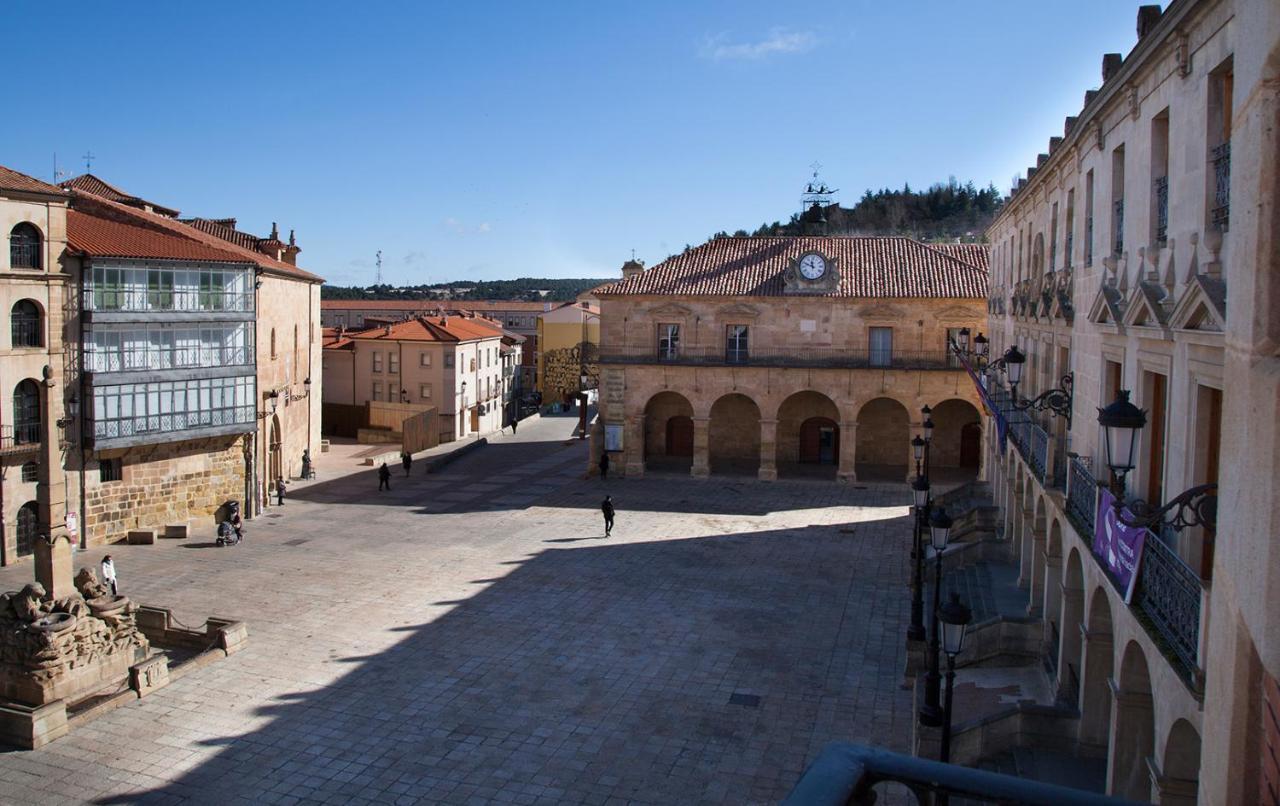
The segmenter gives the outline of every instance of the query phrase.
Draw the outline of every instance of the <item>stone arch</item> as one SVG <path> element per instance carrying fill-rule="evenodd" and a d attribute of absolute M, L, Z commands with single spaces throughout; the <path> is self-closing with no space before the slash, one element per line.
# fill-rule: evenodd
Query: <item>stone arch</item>
<path fill-rule="evenodd" d="M 1110 682 L 1114 668 L 1113 645 L 1113 622 L 1110 602 L 1105 588 L 1099 584 L 1093 588 L 1089 601 L 1082 667 L 1084 671 L 1078 705 L 1080 713 L 1079 740 L 1083 746 L 1101 749 L 1106 748 L 1109 742 L 1112 701 Z"/>
<path fill-rule="evenodd" d="M 840 418 L 839 408 L 827 395 L 811 390 L 804 390 L 788 396 L 777 408 L 776 459 L 780 475 L 794 475 L 798 472 L 808 475 L 820 474 L 834 477 L 839 454 Z M 830 458 L 826 463 L 821 458 Z"/>
<path fill-rule="evenodd" d="M 895 398 L 878 397 L 864 403 L 858 411 L 856 421 L 858 426 L 855 458 L 856 464 L 878 466 L 883 469 L 887 467 L 893 478 L 901 479 L 905 477 L 904 463 L 910 455 L 911 419 L 907 407 Z M 863 470 L 858 470 L 859 477 L 863 477 Z"/>
<path fill-rule="evenodd" d="M 15 302 L 11 309 L 11 347 L 18 348 L 42 347 L 44 343 L 43 327 L 44 317 L 44 310 L 38 301 L 25 298 Z"/>
<path fill-rule="evenodd" d="M 743 474 L 756 475 L 759 469 L 760 451 L 760 409 L 757 403 L 747 395 L 735 392 L 721 396 L 710 407 L 708 438 L 710 469 L 716 473 Z"/>
<path fill-rule="evenodd" d="M 39 228 L 31 222 L 24 221 L 16 224 L 9 233 L 10 256 L 10 268 L 43 269 L 43 234 Z"/>
<path fill-rule="evenodd" d="M 1108 763 L 1108 790 L 1114 794 L 1140 801 L 1149 801 L 1151 793 L 1151 776 L 1146 760 L 1154 754 L 1154 717 L 1150 673 L 1144 651 L 1136 641 L 1129 641 L 1123 653 L 1112 719 L 1112 739 Z"/>
<path fill-rule="evenodd" d="M 1083 568 L 1080 552 L 1073 546 L 1066 561 L 1063 578 L 1060 630 L 1059 670 L 1059 690 L 1061 698 L 1074 704 L 1078 702 L 1081 683 L 1081 666 L 1084 637 L 1080 629 L 1084 626 L 1084 585 Z"/>
<path fill-rule="evenodd" d="M 1034 499 L 1030 524 L 1030 551 L 1024 555 L 1023 572 L 1023 579 L 1030 578 L 1030 599 L 1028 607 L 1028 613 L 1039 613 L 1043 605 L 1047 574 L 1046 552 L 1046 498 L 1042 495 L 1036 495 Z M 1026 567 L 1029 560 L 1031 567 Z"/>
<path fill-rule="evenodd" d="M 1045 544 L 1045 584 L 1043 598 L 1043 610 L 1048 650 L 1055 669 L 1059 662 L 1060 635 L 1065 626 L 1062 620 L 1063 584 L 1061 557 L 1062 531 L 1060 523 L 1056 517 L 1050 521 L 1047 540 Z"/>
<path fill-rule="evenodd" d="M 36 381 L 28 378 L 21 381 L 15 386 L 12 399 L 12 418 L 14 444 L 35 444 L 42 441 L 43 414 L 40 390 L 40 384 Z"/>
<path fill-rule="evenodd" d="M 643 455 L 647 469 L 670 469 L 688 472 L 692 465 L 693 447 L 693 424 L 694 408 L 686 397 L 676 392 L 662 391 L 652 396 L 644 407 L 644 436 Z"/>
<path fill-rule="evenodd" d="M 1165 744 L 1161 772 L 1165 783 L 1175 785 L 1181 790 L 1194 792 L 1198 783 L 1201 754 L 1201 738 L 1195 728 L 1185 719 L 1178 719 L 1171 728 Z"/>
<path fill-rule="evenodd" d="M 20 558 L 26 556 L 30 556 L 34 553 L 35 543 L 40 533 L 40 511 L 39 504 L 35 501 L 29 501 L 21 506 L 17 513 L 15 529 L 16 547 L 16 556 Z"/>
<path fill-rule="evenodd" d="M 956 397 L 942 401 L 932 409 L 931 418 L 935 424 L 930 450 L 930 468 L 962 468 L 975 476 L 981 463 L 981 418 L 977 409 L 968 401 Z"/>

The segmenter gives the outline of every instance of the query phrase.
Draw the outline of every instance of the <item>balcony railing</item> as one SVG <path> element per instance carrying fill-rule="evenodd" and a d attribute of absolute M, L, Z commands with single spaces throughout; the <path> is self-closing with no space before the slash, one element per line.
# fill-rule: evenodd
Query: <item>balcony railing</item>
<path fill-rule="evenodd" d="M 1064 253 L 1064 267 L 1069 268 L 1072 266 L 1073 254 L 1073 233 L 1069 225 L 1065 236 Z"/>
<path fill-rule="evenodd" d="M 1084 261 L 1086 266 L 1093 266 L 1094 224 L 1093 215 L 1086 216 L 1085 225 L 1085 240 L 1086 240 Z"/>
<path fill-rule="evenodd" d="M 1138 583 L 1134 597 L 1134 605 L 1148 618 L 1182 673 L 1193 686 L 1197 686 L 1199 635 L 1203 589 L 1199 576 L 1157 535 L 1149 532 L 1144 543 Z"/>
<path fill-rule="evenodd" d="M 901 369 L 958 369 L 951 361 L 945 349 L 929 351 L 872 350 L 865 345 L 844 348 L 810 347 L 757 348 L 750 351 L 727 352 L 721 347 L 682 347 L 673 351 L 650 347 L 605 345 L 601 349 L 601 364 L 649 364 L 654 363 L 699 366 L 733 366 Z"/>
<path fill-rule="evenodd" d="M 1041 482 L 1045 482 L 1048 448 L 1048 434 L 1043 428 L 1028 419 L 1012 419 L 1009 426 L 1009 432 L 1019 452 Z M 1020 413 L 1012 411 L 1011 416 L 1017 418 Z"/>
<path fill-rule="evenodd" d="M 16 425 L 6 425 L 0 426 L 0 454 L 15 454 L 31 452 L 39 449 L 41 442 L 41 423 L 37 421 L 20 423 Z"/>
<path fill-rule="evenodd" d="M 224 347 L 201 346 L 197 348 L 163 347 L 148 344 L 142 347 L 86 352 L 86 371 L 98 373 L 241 366 L 254 364 L 254 349 L 246 346 Z"/>
<path fill-rule="evenodd" d="M 231 425 L 253 424 L 255 420 L 255 409 L 253 405 L 246 405 L 187 412 L 161 414 L 139 415 L 109 419 L 96 419 L 91 423 L 95 440 L 109 440 Z"/>
<path fill-rule="evenodd" d="M 1118 257 L 1124 252 L 1124 198 L 1114 200 L 1113 206 L 1113 256 Z"/>
<path fill-rule="evenodd" d="M 1226 232 L 1229 228 L 1230 174 L 1230 159 L 1231 153 L 1230 140 L 1214 147 L 1211 151 L 1211 162 L 1215 179 L 1214 202 L 1211 212 L 1212 224 L 1219 231 Z"/>
<path fill-rule="evenodd" d="M 11 320 L 11 346 L 15 348 L 32 347 L 42 347 L 42 331 L 41 322 L 38 317 L 23 317 L 14 315 Z"/>
<path fill-rule="evenodd" d="M 82 303 L 86 311 L 119 312 L 250 312 L 254 310 L 254 292 L 183 289 L 156 292 L 141 288 L 117 287 L 84 288 Z"/>
<path fill-rule="evenodd" d="M 1091 544 L 1095 526 L 1097 499 L 1097 485 L 1090 467 L 1090 461 L 1087 457 L 1071 456 L 1068 465 L 1068 480 L 1066 505 L 1068 517 L 1073 520 L 1081 536 Z"/>
<path fill-rule="evenodd" d="M 1156 224 L 1156 240 L 1159 245 L 1167 244 L 1168 210 L 1168 176 L 1163 176 L 1154 180 L 1153 187 L 1155 202 Z"/>

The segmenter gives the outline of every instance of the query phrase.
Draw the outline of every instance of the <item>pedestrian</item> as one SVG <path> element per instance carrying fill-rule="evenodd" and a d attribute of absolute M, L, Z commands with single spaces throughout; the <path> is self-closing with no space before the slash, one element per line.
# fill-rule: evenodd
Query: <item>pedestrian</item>
<path fill-rule="evenodd" d="M 602 480 L 607 480 L 607 476 L 610 462 L 608 452 L 604 451 L 599 461 L 599 468 Z"/>
<path fill-rule="evenodd" d="M 513 433 L 513 437 L 517 431 L 518 420 L 513 418 L 511 425 Z"/>
<path fill-rule="evenodd" d="M 606 496 L 601 505 L 601 509 L 603 514 L 605 526 L 605 537 L 609 537 L 614 523 L 615 510 L 610 496 Z"/>
<path fill-rule="evenodd" d="M 304 480 L 311 479 L 313 476 L 311 465 L 311 461 L 309 449 L 304 449 L 302 456 L 302 477 Z"/>
<path fill-rule="evenodd" d="M 117 577 L 112 558 L 110 555 L 105 555 L 101 562 L 101 566 L 102 582 L 110 584 L 113 597 L 118 595 Z"/>
<path fill-rule="evenodd" d="M 402 453 L 402 464 L 404 469 L 405 477 L 409 476 L 413 459 L 410 453 L 406 451 Z"/>
<path fill-rule="evenodd" d="M 390 489 L 390 483 L 391 472 L 386 462 L 383 462 L 378 472 L 379 480 L 379 491 L 385 489 L 389 491 Z"/>
<path fill-rule="evenodd" d="M 277 506 L 284 506 L 285 492 L 285 482 L 283 478 L 277 478 L 276 482 L 277 500 Z"/>

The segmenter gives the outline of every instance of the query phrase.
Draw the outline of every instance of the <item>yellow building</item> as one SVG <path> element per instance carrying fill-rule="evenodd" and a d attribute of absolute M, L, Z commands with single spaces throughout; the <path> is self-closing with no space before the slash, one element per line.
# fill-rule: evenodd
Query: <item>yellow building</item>
<path fill-rule="evenodd" d="M 598 358 L 600 339 L 600 306 L 586 298 L 539 315 L 537 325 L 537 387 L 544 403 L 563 402 L 566 395 L 572 395 L 583 389 L 596 388 L 598 375 Z M 583 376 L 588 377 L 584 385 Z"/>

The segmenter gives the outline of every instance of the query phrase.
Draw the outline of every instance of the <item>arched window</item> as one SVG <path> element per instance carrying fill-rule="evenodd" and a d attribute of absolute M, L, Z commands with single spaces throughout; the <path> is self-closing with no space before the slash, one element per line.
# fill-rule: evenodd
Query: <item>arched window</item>
<path fill-rule="evenodd" d="M 21 347 L 42 347 L 42 330 L 40 309 L 31 300 L 19 300 L 11 310 L 11 346 L 16 348 Z"/>
<path fill-rule="evenodd" d="M 16 225 L 10 232 L 11 262 L 11 268 L 41 269 L 42 265 L 41 235 L 38 229 L 30 223 L 23 222 Z"/>
<path fill-rule="evenodd" d="M 38 385 L 28 378 L 17 385 L 13 394 L 13 408 L 14 438 L 15 444 L 39 443 L 41 427 L 40 394 Z"/>
<path fill-rule="evenodd" d="M 22 505 L 17 514 L 16 539 L 16 552 L 19 557 L 33 555 L 36 538 L 39 534 L 39 508 L 36 502 L 32 501 Z"/>

